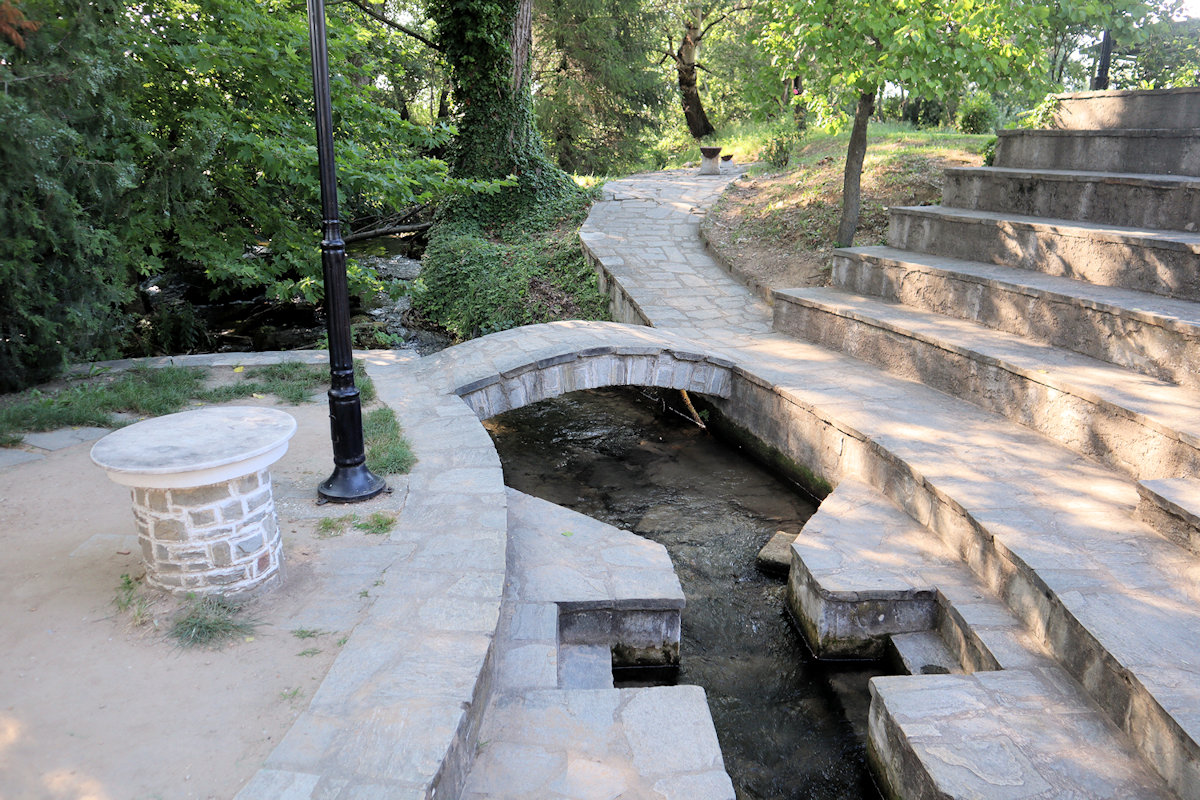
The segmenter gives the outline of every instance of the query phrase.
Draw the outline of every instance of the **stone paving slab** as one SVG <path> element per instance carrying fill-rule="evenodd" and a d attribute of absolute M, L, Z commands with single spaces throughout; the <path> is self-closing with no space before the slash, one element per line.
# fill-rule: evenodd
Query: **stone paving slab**
<path fill-rule="evenodd" d="M 1118 730 L 1091 707 L 1088 701 L 1073 684 L 1054 672 L 1004 670 L 963 675 L 938 675 L 876 678 L 871 681 L 871 760 L 899 778 L 893 789 L 904 798 L 986 798 L 990 800 L 1031 800 L 1035 798 L 1085 798 L 1099 800 L 1174 798 L 1159 776 L 1147 767 Z"/>
<path fill-rule="evenodd" d="M 685 598 L 663 546 L 564 508 L 509 489 L 509 568 L 495 647 L 498 669 L 492 698 L 483 715 L 479 749 L 467 778 L 462 798 L 690 798 L 734 798 L 702 688 L 689 686 L 618 690 L 611 687 L 614 654 L 643 642 L 644 627 L 621 625 L 619 618 L 638 620 L 643 612 L 673 614 L 677 658 L 679 612 Z M 583 608 L 591 613 L 605 608 L 614 623 L 601 631 L 591 628 L 582 643 L 566 621 Z"/>
<path fill-rule="evenodd" d="M 65 428 L 54 431 L 28 433 L 24 435 L 22 440 L 25 445 L 48 451 L 57 451 L 77 444 L 96 440 L 110 432 L 108 428 L 92 427 L 79 427 Z"/>

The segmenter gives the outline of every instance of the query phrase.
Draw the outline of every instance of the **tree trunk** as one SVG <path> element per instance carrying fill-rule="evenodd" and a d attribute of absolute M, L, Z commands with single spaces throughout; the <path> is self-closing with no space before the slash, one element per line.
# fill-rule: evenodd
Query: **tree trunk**
<path fill-rule="evenodd" d="M 532 0 L 506 0 L 500 13 L 468 13 L 470 2 L 433 0 L 429 9 L 438 27 L 438 40 L 449 64 L 459 118 L 451 169 L 453 176 L 465 178 L 499 179 L 515 175 L 519 185 L 495 195 L 465 198 L 462 202 L 497 214 L 503 209 L 515 215 L 522 208 L 575 189 L 573 181 L 546 157 L 543 143 L 534 123 L 530 73 L 532 34 Z M 483 11 L 496 8 L 490 3 L 478 3 Z"/>
<path fill-rule="evenodd" d="M 700 98 L 697 83 L 696 56 L 700 43 L 701 31 L 699 27 L 700 20 L 686 22 L 683 39 L 675 55 L 676 65 L 683 112 L 690 133 L 696 140 L 716 132 L 708 118 Z"/>
<path fill-rule="evenodd" d="M 843 201 L 842 215 L 837 236 L 837 246 L 848 247 L 852 245 L 859 219 L 861 204 L 861 174 L 867 146 L 867 132 L 869 120 L 874 110 L 876 90 L 861 93 L 858 99 L 853 126 L 851 133 L 844 172 Z"/>

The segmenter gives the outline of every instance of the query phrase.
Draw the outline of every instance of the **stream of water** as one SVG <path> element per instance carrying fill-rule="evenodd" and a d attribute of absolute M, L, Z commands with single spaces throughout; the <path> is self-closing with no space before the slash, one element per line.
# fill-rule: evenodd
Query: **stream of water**
<path fill-rule="evenodd" d="M 883 673 L 878 664 L 817 662 L 785 613 L 784 580 L 759 573 L 754 563 L 758 551 L 776 530 L 796 532 L 816 509 L 810 499 L 719 440 L 680 417 L 664 413 L 635 390 L 611 389 L 572 394 L 504 414 L 487 423 L 503 463 L 507 485 L 664 544 L 670 553 L 687 598 L 683 621 L 679 682 L 704 686 L 729 772 L 740 799 L 854 800 L 880 797 L 867 772 L 864 750 L 869 678 Z"/>

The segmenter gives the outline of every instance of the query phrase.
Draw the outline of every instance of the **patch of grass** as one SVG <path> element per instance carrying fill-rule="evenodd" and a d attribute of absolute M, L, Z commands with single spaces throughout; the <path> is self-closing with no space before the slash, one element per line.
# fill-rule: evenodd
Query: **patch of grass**
<path fill-rule="evenodd" d="M 736 213 L 731 213 L 734 203 L 723 198 L 714 211 L 730 229 L 731 244 L 751 243 L 796 252 L 826 250 L 832 247 L 840 217 L 843 173 L 848 134 L 813 132 L 799 139 L 789 161 L 790 169 L 741 181 L 753 186 L 754 195 L 746 202 L 738 203 Z M 980 152 L 991 137 L 915 129 L 897 124 L 871 124 L 862 177 L 862 206 L 856 243 L 864 246 L 885 242 L 889 206 L 932 204 L 940 201 L 944 167 L 980 165 L 982 159 Z"/>
<path fill-rule="evenodd" d="M 409 443 L 403 434 L 394 412 L 390 408 L 382 407 L 369 411 L 363 418 L 364 439 L 366 448 L 366 465 L 377 475 L 404 474 L 410 471 L 416 460 Z"/>
<path fill-rule="evenodd" d="M 349 525 L 357 519 L 356 515 L 353 514 L 340 517 L 326 517 L 321 519 L 317 524 L 316 533 L 317 538 L 323 539 L 339 537 L 345 533 Z"/>
<path fill-rule="evenodd" d="M 283 364 L 247 368 L 234 383 L 205 389 L 206 369 L 194 367 L 135 368 L 125 372 L 96 374 L 68 379 L 65 385 L 54 389 L 36 388 L 0 399 L 0 446 L 14 446 L 20 443 L 22 433 L 80 426 L 117 427 L 125 423 L 113 416 L 119 413 L 141 416 L 158 416 L 179 411 L 196 402 L 221 403 L 257 395 L 275 395 L 285 402 L 295 404 L 307 403 L 312 395 L 329 384 L 328 367 L 287 361 Z M 375 398 L 374 384 L 357 363 L 356 380 L 363 403 Z"/>
<path fill-rule="evenodd" d="M 368 534 L 377 535 L 382 535 L 387 533 L 395 526 L 395 518 L 391 515 L 380 512 L 375 512 L 365 519 L 354 523 L 355 528 L 363 531 Z"/>
<path fill-rule="evenodd" d="M 299 639 L 310 639 L 322 635 L 324 632 L 318 629 L 297 628 L 291 631 L 293 636 Z"/>
<path fill-rule="evenodd" d="M 74 379 L 65 386 L 54 390 L 31 389 L 5 398 L 0 407 L 0 436 L 9 441 L 20 432 L 44 431 L 77 426 L 94 426 L 111 427 L 119 425 L 113 414 L 121 412 L 143 415 L 160 415 L 178 411 L 203 391 L 205 372 L 198 368 L 166 367 L 157 369 L 141 368 L 114 375 L 105 375 Z"/>
<path fill-rule="evenodd" d="M 141 626 L 151 621 L 150 603 L 147 597 L 141 593 L 138 583 L 127 573 L 120 575 L 120 580 L 115 597 L 112 602 L 119 614 L 129 614 L 130 622 L 135 626 Z"/>
<path fill-rule="evenodd" d="M 307 648 L 296 655 L 303 657 L 312 657 L 318 655 L 323 651 L 318 648 Z"/>
<path fill-rule="evenodd" d="M 215 647 L 228 641 L 249 636 L 254 632 L 256 625 L 254 621 L 242 618 L 243 607 L 219 596 L 196 597 L 190 594 L 186 603 L 172 621 L 169 635 L 184 647 Z"/>

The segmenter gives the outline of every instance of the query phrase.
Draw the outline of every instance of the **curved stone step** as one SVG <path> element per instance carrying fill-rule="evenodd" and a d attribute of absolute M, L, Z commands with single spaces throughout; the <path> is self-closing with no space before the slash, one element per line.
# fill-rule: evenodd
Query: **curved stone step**
<path fill-rule="evenodd" d="M 900 249 L 1001 264 L 1106 285 L 1189 299 L 1200 299 L 1200 233 L 1110 227 L 1097 224 L 932 206 L 891 208 L 888 245 Z"/>
<path fill-rule="evenodd" d="M 1084 356 L 1028 342 L 1019 337 L 966 322 L 825 288 L 777 291 L 775 309 L 776 330 L 821 344 L 966 400 L 1047 435 L 1082 454 L 1101 460 L 1135 478 L 1177 477 L 1200 471 L 1200 395 Z"/>
<path fill-rule="evenodd" d="M 819 630 L 822 655 L 872 655 L 880 638 L 890 639 L 899 653 L 917 657 L 909 666 L 911 677 L 873 679 L 868 748 L 874 769 L 891 796 L 952 798 L 991 797 L 999 787 L 1032 787 L 1031 796 L 1172 798 L 1161 776 L 1148 767 L 1130 743 L 1028 633 L 1023 623 L 967 569 L 941 540 L 871 488 L 850 478 L 839 484 L 796 539 L 788 598 L 810 638 Z M 1089 766 L 1083 769 L 1074 761 L 1080 751 L 1062 744 L 1083 737 Z M 1039 711 L 1044 713 L 1035 727 L 1018 721 Z M 979 674 L 951 681 L 937 672 L 965 673 Z"/>
<path fill-rule="evenodd" d="M 909 800 L 943 800 L 951 798 L 1085 798 L 1089 800 L 1168 800 L 1175 797 L 1159 777 L 1142 762 L 1119 731 L 1094 710 L 1083 694 L 1056 670 L 1008 670 L 970 674 L 881 677 L 872 679 L 869 756 L 872 765 L 889 779 L 891 795 Z"/>
<path fill-rule="evenodd" d="M 1021 169 L 1075 169 L 1200 177 L 1200 126 L 1187 129 L 1040 130 L 999 130 L 994 166 Z"/>
<path fill-rule="evenodd" d="M 955 317 L 1096 358 L 1195 389 L 1200 388 L 1200 304 L 1131 290 L 1102 286 L 1022 269 L 881 247 L 837 249 L 832 264 L 832 286 L 857 294 L 872 296 L 925 311 Z"/>
<path fill-rule="evenodd" d="M 1090 222 L 1105 225 L 1171 230 L 1196 231 L 1200 226 L 1200 177 L 1052 169 L 980 168 L 949 168 L 944 171 L 943 206 Z"/>

